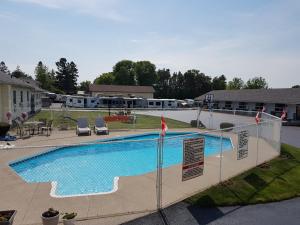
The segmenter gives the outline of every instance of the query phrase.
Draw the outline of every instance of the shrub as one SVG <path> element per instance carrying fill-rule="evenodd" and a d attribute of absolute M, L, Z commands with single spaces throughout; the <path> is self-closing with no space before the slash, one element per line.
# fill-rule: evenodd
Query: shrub
<path fill-rule="evenodd" d="M 231 131 L 233 129 L 234 125 L 234 124 L 228 122 L 224 122 L 220 124 L 220 129 L 227 129 L 227 131 Z M 230 128 L 232 129 L 229 129 Z"/>
<path fill-rule="evenodd" d="M 63 217 L 63 219 L 68 220 L 74 219 L 77 215 L 77 213 L 73 213 L 75 212 L 71 213 L 65 213 Z"/>
<path fill-rule="evenodd" d="M 191 120 L 190 124 L 192 128 L 193 127 L 197 127 L 197 120 Z M 205 128 L 205 126 L 200 120 L 199 123 L 199 128 Z"/>

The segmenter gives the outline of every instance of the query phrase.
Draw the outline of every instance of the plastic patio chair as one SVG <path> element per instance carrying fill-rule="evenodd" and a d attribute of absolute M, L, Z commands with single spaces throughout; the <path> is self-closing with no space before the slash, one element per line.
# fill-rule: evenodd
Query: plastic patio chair
<path fill-rule="evenodd" d="M 107 135 L 109 134 L 109 130 L 108 129 L 105 122 L 102 117 L 98 117 L 97 119 L 96 117 L 94 129 L 95 134 L 107 134 Z"/>
<path fill-rule="evenodd" d="M 78 136 L 82 134 L 86 134 L 91 135 L 91 130 L 89 126 L 87 118 L 79 118 L 77 121 L 76 133 Z"/>

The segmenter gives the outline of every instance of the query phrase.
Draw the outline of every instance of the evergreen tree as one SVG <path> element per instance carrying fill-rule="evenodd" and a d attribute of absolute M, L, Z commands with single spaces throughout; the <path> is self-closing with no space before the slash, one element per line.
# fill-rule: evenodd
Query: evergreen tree
<path fill-rule="evenodd" d="M 160 98 L 167 98 L 171 96 L 170 89 L 169 85 L 171 76 L 170 71 L 169 69 L 159 69 L 157 72 L 157 82 L 155 86 L 155 97 Z"/>
<path fill-rule="evenodd" d="M 40 61 L 39 61 L 35 69 L 35 78 L 39 83 L 41 88 L 46 90 L 50 90 L 51 85 L 50 76 L 48 70 L 48 68 Z"/>
<path fill-rule="evenodd" d="M 57 68 L 56 75 L 56 87 L 62 91 L 63 91 L 68 94 L 72 94 L 76 93 L 77 80 L 78 76 L 78 70 L 76 65 L 72 60 L 69 64 L 66 59 L 67 58 L 62 58 L 57 62 L 56 63 Z"/>
<path fill-rule="evenodd" d="M 32 78 L 29 76 L 24 72 L 20 69 L 20 66 L 18 66 L 17 65 L 16 70 L 15 70 L 10 74 L 13 76 L 17 78 Z"/>
<path fill-rule="evenodd" d="M 0 64 L 0 71 L 9 75 L 10 73 L 10 71 L 9 71 L 7 66 L 6 65 L 4 61 L 1 61 Z"/>

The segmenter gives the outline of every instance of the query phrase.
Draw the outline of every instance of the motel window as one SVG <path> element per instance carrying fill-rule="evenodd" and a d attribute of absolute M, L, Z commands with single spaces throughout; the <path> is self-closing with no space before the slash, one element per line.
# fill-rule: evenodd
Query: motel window
<path fill-rule="evenodd" d="M 96 100 L 91 100 L 91 103 L 94 103 L 95 101 Z"/>
<path fill-rule="evenodd" d="M 14 89 L 13 94 L 13 104 L 16 104 L 16 91 Z"/>
<path fill-rule="evenodd" d="M 168 103 L 168 106 L 172 106 L 172 104 L 170 103 Z"/>
<path fill-rule="evenodd" d="M 69 102 L 73 102 L 73 99 L 69 99 Z"/>
<path fill-rule="evenodd" d="M 228 109 L 232 107 L 232 102 L 230 101 L 226 101 L 225 104 L 225 108 Z"/>
<path fill-rule="evenodd" d="M 80 101 L 78 98 L 77 103 L 81 103 L 81 99 Z"/>
<path fill-rule="evenodd" d="M 261 111 L 263 109 L 264 105 L 264 103 L 256 103 L 255 108 L 256 111 Z"/>
<path fill-rule="evenodd" d="M 275 112 L 282 112 L 286 106 L 285 104 L 275 104 Z"/>
<path fill-rule="evenodd" d="M 20 101 L 22 104 L 23 100 L 23 91 L 20 91 Z"/>
<path fill-rule="evenodd" d="M 214 109 L 218 109 L 219 107 L 219 101 L 218 103 L 217 101 L 213 103 L 213 107 Z"/>
<path fill-rule="evenodd" d="M 148 102 L 150 103 L 148 104 L 153 106 L 155 104 L 152 102 Z"/>
<path fill-rule="evenodd" d="M 103 104 L 109 104 L 106 102 L 109 102 L 105 99 L 103 99 Z"/>
<path fill-rule="evenodd" d="M 239 102 L 239 109 L 242 110 L 246 110 L 247 104 L 246 102 Z"/>
<path fill-rule="evenodd" d="M 161 104 L 161 102 L 156 102 L 156 106 L 160 106 Z"/>

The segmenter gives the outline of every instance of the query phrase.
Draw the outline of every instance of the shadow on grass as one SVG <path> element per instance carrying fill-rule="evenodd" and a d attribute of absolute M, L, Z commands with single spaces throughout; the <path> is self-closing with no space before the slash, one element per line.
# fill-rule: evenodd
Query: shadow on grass
<path fill-rule="evenodd" d="M 299 164 L 292 166 L 285 170 L 281 173 L 274 176 L 268 183 L 258 175 L 254 173 L 251 173 L 244 178 L 245 181 L 253 187 L 254 187 L 256 191 L 245 199 L 242 199 L 237 192 L 230 187 L 230 185 L 224 185 L 224 187 L 234 195 L 242 204 L 233 208 L 233 209 L 228 211 L 224 213 L 217 207 L 215 201 L 208 195 L 201 197 L 197 202 L 205 203 L 206 207 L 200 206 L 196 204 L 188 206 L 188 209 L 195 219 L 199 225 L 207 224 L 219 218 L 230 214 L 244 207 L 248 203 L 259 193 L 271 185 L 275 181 L 279 179 L 284 180 L 283 176 L 290 171 L 299 166 Z M 295 159 L 292 155 L 288 155 L 287 159 L 292 159 L 299 163 L 299 161 Z"/>
<path fill-rule="evenodd" d="M 209 223 L 225 215 L 224 214 L 224 213 L 216 207 L 210 207 L 204 208 L 206 207 L 200 207 L 195 205 L 191 205 L 187 207 L 187 208 L 190 213 L 197 222 L 197 224 L 202 225 L 208 224 Z M 214 201 L 210 196 L 206 195 L 201 198 L 201 201 L 209 203 L 207 204 L 211 206 L 212 206 L 216 205 Z"/>

